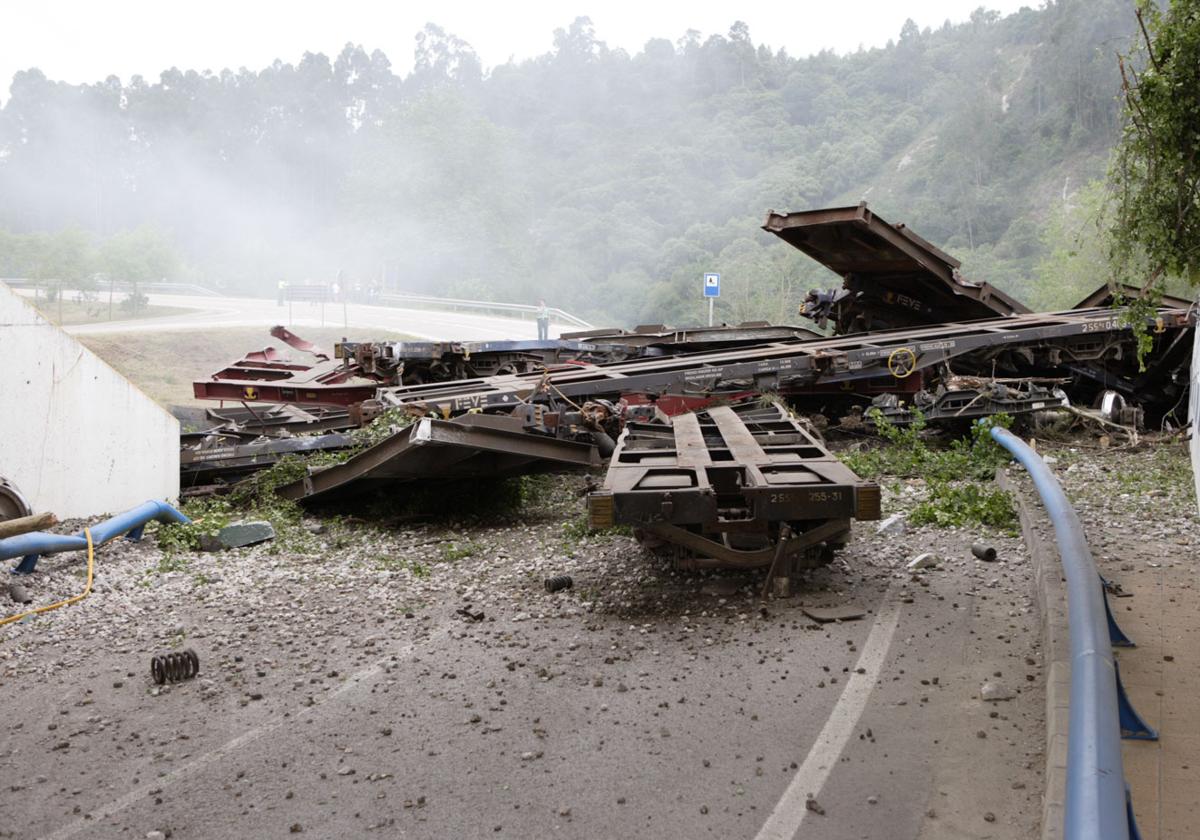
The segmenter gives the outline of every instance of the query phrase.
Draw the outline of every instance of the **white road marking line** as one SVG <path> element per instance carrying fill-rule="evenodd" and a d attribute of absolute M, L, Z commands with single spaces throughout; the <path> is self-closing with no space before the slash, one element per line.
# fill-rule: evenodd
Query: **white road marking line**
<path fill-rule="evenodd" d="M 754 840 L 791 840 L 796 834 L 808 813 L 806 802 L 809 795 L 818 796 L 842 753 L 866 706 L 882 668 L 899 622 L 900 605 L 889 586 L 883 597 L 880 608 L 857 663 L 828 719 L 802 764 Z M 866 672 L 856 673 L 861 668 Z"/>
<path fill-rule="evenodd" d="M 164 788 L 191 773 L 204 768 L 292 722 L 300 715 L 312 713 L 381 673 L 387 665 L 396 659 L 408 657 L 415 650 L 415 643 L 409 643 L 382 660 L 352 675 L 341 685 L 324 698 L 310 706 L 301 706 L 293 710 L 290 717 L 278 716 L 274 722 L 251 729 L 235 737 L 219 747 L 127 793 L 105 805 L 91 811 L 85 816 L 43 836 L 42 840 L 65 840 L 87 829 L 149 796 L 151 791 Z"/>

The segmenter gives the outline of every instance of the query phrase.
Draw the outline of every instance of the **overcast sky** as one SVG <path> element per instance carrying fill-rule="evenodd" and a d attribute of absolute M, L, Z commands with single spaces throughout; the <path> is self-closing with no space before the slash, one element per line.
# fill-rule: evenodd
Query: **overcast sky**
<path fill-rule="evenodd" d="M 1024 5 L 1040 5 L 1039 0 L 857 0 L 791 0 L 787 2 L 707 2 L 703 0 L 537 0 L 457 2 L 453 0 L 218 0 L 184 3 L 173 0 L 0 0 L 0 101 L 5 99 L 14 72 L 38 66 L 49 78 L 77 83 L 98 81 L 114 73 L 126 81 L 135 73 L 155 81 L 161 71 L 174 65 L 182 69 L 262 68 L 277 58 L 294 63 L 305 50 L 334 56 L 349 41 L 386 52 L 397 72 L 410 70 L 415 34 L 427 22 L 434 22 L 472 44 L 486 68 L 549 51 L 554 29 L 567 26 L 576 16 L 589 15 L 601 40 L 634 54 L 651 36 L 677 40 L 688 28 L 725 35 L 735 19 L 747 22 L 753 39 L 800 57 L 828 48 L 841 52 L 880 45 L 897 36 L 905 18 L 912 17 L 921 28 L 939 26 L 947 19 L 959 23 L 981 4 L 1008 14 Z"/>

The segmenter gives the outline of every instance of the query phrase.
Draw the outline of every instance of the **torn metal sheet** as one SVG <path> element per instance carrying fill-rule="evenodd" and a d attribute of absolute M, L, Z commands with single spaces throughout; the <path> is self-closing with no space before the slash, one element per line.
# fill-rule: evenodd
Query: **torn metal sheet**
<path fill-rule="evenodd" d="M 848 539 L 851 519 L 878 519 L 881 493 L 877 484 L 861 480 L 831 454 L 777 401 L 764 406 L 757 403 L 715 407 L 674 417 L 670 423 L 628 423 L 617 444 L 602 489 L 588 496 L 589 520 L 594 529 L 627 523 L 648 547 L 673 550 L 677 563 L 683 567 L 782 568 L 778 571 L 816 566 L 830 560 L 830 552 Z"/>
<path fill-rule="evenodd" d="M 331 500 L 405 483 L 501 477 L 599 466 L 600 459 L 595 446 L 574 440 L 566 440 L 531 432 L 521 417 L 471 414 L 448 421 L 423 417 L 385 440 L 336 465 L 311 469 L 304 478 L 277 489 L 281 496 L 303 502 Z"/>
<path fill-rule="evenodd" d="M 290 346 L 311 354 L 320 361 L 325 361 L 329 359 L 329 355 L 312 343 L 300 337 L 281 325 L 276 325 L 270 331 L 270 335 L 283 341 Z"/>
<path fill-rule="evenodd" d="M 841 291 L 813 292 L 800 313 L 821 323 L 832 321 L 839 335 L 926 324 L 966 321 L 1029 313 L 1029 308 L 990 284 L 970 282 L 959 273 L 961 263 L 900 224 L 890 224 L 869 210 L 865 202 L 853 207 L 830 208 L 792 213 L 769 212 L 763 229 L 778 236 L 843 278 Z"/>
<path fill-rule="evenodd" d="M 832 607 L 810 606 L 802 606 L 801 609 L 804 614 L 815 621 L 822 623 L 856 620 L 865 616 L 866 612 L 863 608 L 853 605 L 841 605 Z"/>

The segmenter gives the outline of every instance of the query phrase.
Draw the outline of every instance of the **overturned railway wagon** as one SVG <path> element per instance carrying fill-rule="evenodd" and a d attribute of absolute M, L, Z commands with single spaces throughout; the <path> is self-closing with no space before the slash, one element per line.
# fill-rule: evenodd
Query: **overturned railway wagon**
<path fill-rule="evenodd" d="M 633 526 L 635 534 L 646 547 L 671 554 L 681 568 L 770 568 L 771 574 L 789 577 L 795 572 L 827 563 L 849 537 L 851 520 L 879 519 L 881 491 L 876 483 L 861 480 L 824 448 L 779 402 L 753 402 L 678 415 L 669 422 L 628 422 L 618 441 L 602 489 L 589 495 L 589 520 L 594 529 L 620 524 Z"/>
<path fill-rule="evenodd" d="M 1025 314 L 1031 310 L 990 283 L 969 281 L 960 274 L 960 261 L 932 245 L 902 224 L 890 224 L 872 212 L 864 202 L 852 207 L 828 208 L 791 213 L 769 212 L 763 229 L 781 238 L 843 278 L 842 289 L 812 290 L 800 312 L 823 327 L 831 323 L 836 333 L 845 334 Z"/>

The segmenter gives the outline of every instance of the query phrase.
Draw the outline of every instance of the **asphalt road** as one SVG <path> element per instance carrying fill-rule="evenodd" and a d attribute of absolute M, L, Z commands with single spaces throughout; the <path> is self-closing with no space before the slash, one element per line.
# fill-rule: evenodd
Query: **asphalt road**
<path fill-rule="evenodd" d="M 461 340 L 536 339 L 537 333 L 535 321 L 466 312 L 400 308 L 359 304 L 331 304 L 299 303 L 279 305 L 276 300 L 151 294 L 149 300 L 150 305 L 191 309 L 195 312 L 156 318 L 146 318 L 67 326 L 68 333 L 82 335 L 257 326 L 272 326 L 280 323 L 294 328 L 347 325 L 353 329 L 374 328 L 407 334 L 433 341 Z M 551 323 L 551 336 L 580 328 L 571 325 Z"/>
<path fill-rule="evenodd" d="M 269 554 L 269 549 L 194 557 L 185 571 L 163 575 L 153 545 L 108 547 L 100 562 L 106 587 L 82 605 L 0 633 L 0 761 L 8 768 L 0 798 L 0 837 L 173 838 L 393 837 L 736 838 L 1027 838 L 1036 834 L 1041 806 L 1041 678 L 1027 572 L 1019 540 L 1000 539 L 1001 564 L 981 564 L 966 553 L 973 534 L 926 530 L 879 538 L 861 525 L 841 564 L 812 574 L 792 599 L 761 602 L 755 575 L 675 575 L 624 537 L 592 539 L 568 556 L 561 553 L 562 521 L 526 521 L 470 531 L 476 553 L 453 563 L 433 563 L 428 578 L 370 571 L 375 557 L 420 557 L 430 533 L 372 538 L 369 550 L 335 535 L 314 555 Z M 202 652 L 202 677 L 158 693 L 143 672 L 149 654 L 181 642 Z M 864 619 L 819 626 L 802 611 L 812 605 L 857 605 Z M 927 549 L 945 556 L 941 570 L 902 571 L 905 559 Z M 576 588 L 551 596 L 540 587 L 541 574 L 573 573 Z M 977 697 L 983 680 L 1007 684 L 1015 698 L 993 705 Z M 473 622 L 457 612 L 468 601 L 485 616 Z"/>

